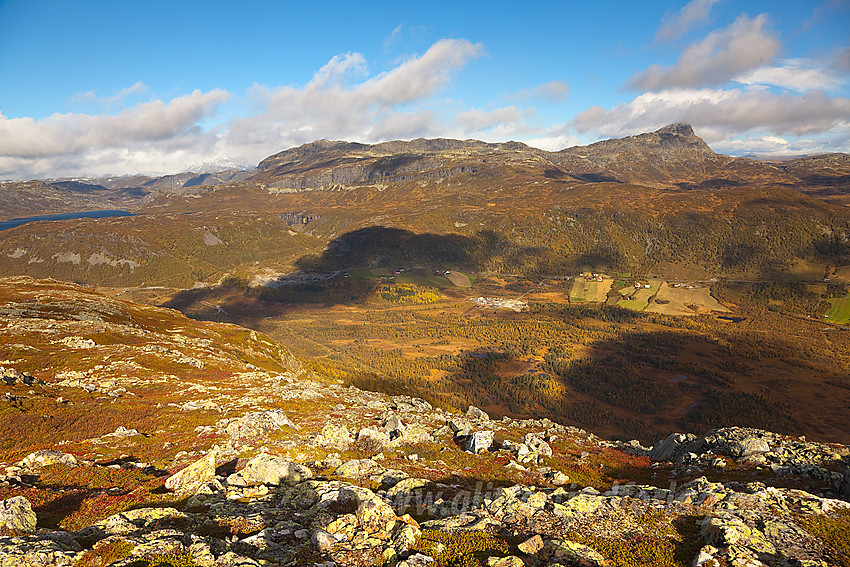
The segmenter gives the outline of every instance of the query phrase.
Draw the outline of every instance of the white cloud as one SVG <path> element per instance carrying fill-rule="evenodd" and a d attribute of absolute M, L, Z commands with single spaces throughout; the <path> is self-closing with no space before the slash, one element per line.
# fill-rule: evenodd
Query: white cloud
<path fill-rule="evenodd" d="M 715 149 L 731 155 L 751 154 L 760 155 L 787 155 L 793 143 L 786 138 L 774 136 L 751 136 L 740 139 L 725 140 L 715 144 Z"/>
<path fill-rule="evenodd" d="M 753 136 L 721 141 L 714 145 L 714 150 L 730 155 L 743 155 L 752 154 L 762 157 L 783 157 L 799 155 L 813 155 L 834 152 L 838 148 L 843 148 L 846 152 L 850 147 L 850 135 L 843 136 L 791 139 L 772 136 Z"/>
<path fill-rule="evenodd" d="M 705 21 L 709 19 L 711 7 L 720 0 L 692 0 L 673 15 L 669 15 L 664 17 L 656 35 L 656 40 L 661 41 L 668 41 L 676 39 L 688 32 L 695 24 Z"/>
<path fill-rule="evenodd" d="M 462 136 L 461 133 L 476 132 L 480 133 L 497 127 L 514 126 L 523 122 L 524 114 L 521 110 L 514 106 L 507 106 L 489 111 L 485 111 L 474 109 L 458 113 L 453 120 L 450 130 L 457 132 Z"/>
<path fill-rule="evenodd" d="M 807 31 L 820 24 L 828 18 L 842 18 L 846 20 L 846 15 L 841 13 L 850 10 L 850 2 L 847 0 L 826 0 L 821 2 L 813 8 L 811 15 L 804 21 L 801 27 L 803 31 Z"/>
<path fill-rule="evenodd" d="M 463 40 L 442 40 L 434 44 L 423 56 L 412 58 L 395 68 L 364 83 L 361 88 L 363 94 L 372 99 L 371 103 L 390 107 L 422 99 L 432 95 L 448 83 L 452 71 L 466 64 L 470 59 L 480 56 L 483 52 L 483 46 Z"/>
<path fill-rule="evenodd" d="M 362 53 L 343 53 L 331 58 L 305 85 L 275 88 L 254 84 L 240 99 L 247 113 L 213 128 L 205 127 L 219 116 L 217 110 L 233 96 L 224 90 L 197 91 L 169 100 L 154 100 L 99 114 L 57 114 L 41 119 L 0 117 L 0 179 L 140 173 L 162 174 L 183 171 L 214 156 L 226 156 L 240 163 L 255 163 L 280 150 L 322 138 L 371 143 L 421 137 L 477 138 L 488 141 L 518 140 L 543 149 L 556 150 L 583 142 L 578 137 L 615 137 L 649 131 L 678 120 L 691 123 L 710 144 L 736 151 L 747 140 L 764 152 L 801 147 L 802 139 L 813 140 L 811 148 L 830 140 L 834 148 L 846 148 L 850 137 L 850 99 L 828 96 L 822 91 L 838 81 L 841 56 L 829 66 L 805 60 L 788 60 L 774 66 L 767 66 L 779 44 L 766 30 L 765 17 L 743 18 L 688 48 L 675 66 L 652 73 L 648 69 L 639 79 L 650 84 L 698 84 L 690 87 L 658 87 L 613 108 L 590 107 L 565 125 L 541 126 L 532 101 L 539 100 L 561 101 L 570 93 L 565 81 L 553 81 L 515 92 L 506 106 L 474 108 L 441 96 L 458 71 L 483 53 L 483 46 L 460 39 L 440 40 L 424 52 L 375 75 Z M 109 97 L 92 97 L 91 102 L 121 105 L 148 88 L 139 82 Z M 742 88 L 697 88 L 736 76 Z M 734 59 L 749 49 L 762 54 L 742 62 Z M 795 92 L 774 93 L 776 86 Z M 703 79 L 692 78 L 693 73 L 706 75 Z"/>
<path fill-rule="evenodd" d="M 100 97 L 93 91 L 88 91 L 76 94 L 70 101 L 76 103 L 82 102 L 87 103 L 98 103 L 107 106 L 113 106 L 121 104 L 129 97 L 135 95 L 144 93 L 149 91 L 149 86 L 140 81 L 130 86 L 120 90 L 115 95 L 104 97 Z"/>
<path fill-rule="evenodd" d="M 830 97 L 820 91 L 813 91 L 803 94 L 776 94 L 766 91 L 698 89 L 674 89 L 664 91 L 644 93 L 631 101 L 608 110 L 598 107 L 592 107 L 577 116 L 570 124 L 579 133 L 591 133 L 597 137 L 618 137 L 650 131 L 673 122 L 686 122 L 692 124 L 698 134 L 710 143 L 737 138 L 749 132 L 768 132 L 774 136 L 803 136 L 819 134 L 843 135 L 850 131 L 850 98 Z"/>
<path fill-rule="evenodd" d="M 364 135 L 363 139 L 372 141 L 406 139 L 418 137 L 440 137 L 441 133 L 433 112 L 429 110 L 422 110 L 415 112 L 403 113 L 399 112 L 393 113 L 371 127 Z"/>
<path fill-rule="evenodd" d="M 212 114 L 218 105 L 229 99 L 230 95 L 224 91 L 216 90 L 205 93 L 197 90 L 190 94 L 176 98 L 167 103 L 158 100 L 134 106 L 114 115 L 55 114 L 41 120 L 29 118 L 7 118 L 0 113 L 0 157 L 45 157 L 72 154 L 82 150 L 109 147 L 122 147 L 136 143 L 160 141 L 198 132 L 197 123 L 203 118 Z"/>
<path fill-rule="evenodd" d="M 234 121 L 229 127 L 222 141 L 234 155 L 246 156 L 250 161 L 258 161 L 276 150 L 323 138 L 355 140 L 370 142 L 441 134 L 435 109 L 441 105 L 437 101 L 427 109 L 410 107 L 424 104 L 448 84 L 453 74 L 470 60 L 483 54 L 483 46 L 463 40 L 441 40 L 433 45 L 423 54 L 409 59 L 387 71 L 365 80 L 346 85 L 343 78 L 351 78 L 351 71 L 365 69 L 365 61 L 361 54 L 349 54 L 343 58 L 337 57 L 319 71 L 306 86 L 299 88 L 289 86 L 273 90 L 258 86 L 252 89 L 253 99 L 264 103 L 262 109 L 254 115 Z"/>
<path fill-rule="evenodd" d="M 392 31 L 389 37 L 386 38 L 383 43 L 385 50 L 393 44 L 400 40 L 403 33 L 404 27 L 402 24 L 398 24 Z"/>
<path fill-rule="evenodd" d="M 547 133 L 542 135 L 531 137 L 524 140 L 529 146 L 549 151 L 558 151 L 569 147 L 581 145 L 584 143 L 580 138 L 570 135 L 556 132 L 560 127 L 552 129 L 552 133 Z"/>
<path fill-rule="evenodd" d="M 570 91 L 569 85 L 565 81 L 559 80 L 554 80 L 530 89 L 522 89 L 507 98 L 516 100 L 539 99 L 555 102 L 561 102 L 566 99 Z"/>
<path fill-rule="evenodd" d="M 139 173 L 168 173 L 186 170 L 189 164 L 203 162 L 211 155 L 226 155 L 240 162 L 255 163 L 280 149 L 323 138 L 344 139 L 371 142 L 393 139 L 445 135 L 446 125 L 452 123 L 451 103 L 433 99 L 468 61 L 483 54 L 483 46 L 459 39 L 438 40 L 423 54 L 411 57 L 383 73 L 368 77 L 368 64 L 361 53 L 346 53 L 335 56 L 303 86 L 272 89 L 258 84 L 250 88 L 244 97 L 253 107 L 250 114 L 219 126 L 217 130 L 206 130 L 200 125 L 215 117 L 218 107 L 232 97 L 223 90 L 199 91 L 167 101 L 155 100 L 129 107 L 114 114 L 56 114 L 40 120 L 0 116 L 0 178 Z M 513 111 L 500 109 L 481 121 L 482 128 L 495 132 L 517 116 Z M 138 83 L 109 98 L 115 101 L 142 91 L 144 84 Z"/>
<path fill-rule="evenodd" d="M 802 92 L 813 90 L 830 90 L 838 87 L 845 82 L 826 68 L 818 67 L 814 62 L 801 59 L 786 60 L 782 66 L 768 67 L 761 67 L 739 76 L 734 79 L 737 82 L 752 86 L 759 85 L 765 85 L 776 86 Z"/>
<path fill-rule="evenodd" d="M 65 175 L 118 174 L 143 172 L 164 173 L 181 170 L 178 164 L 186 155 L 196 160 L 196 152 L 211 151 L 215 141 L 215 133 L 202 131 L 198 125 L 200 121 L 215 114 L 217 108 L 232 96 L 223 90 L 197 91 L 165 102 L 157 100 L 133 106 L 113 115 L 55 114 L 40 120 L 29 118 L 8 118 L 0 114 L 0 178 L 21 178 Z"/>
<path fill-rule="evenodd" d="M 832 64 L 832 66 L 840 72 L 846 73 L 850 72 L 850 47 L 842 47 L 838 52 L 834 58 Z"/>
<path fill-rule="evenodd" d="M 633 76 L 629 81 L 629 85 L 640 90 L 656 90 L 670 88 L 689 88 L 723 84 L 737 76 L 763 66 L 772 60 L 779 51 L 780 41 L 767 30 L 767 16 L 762 14 L 754 18 L 740 16 L 726 29 L 713 31 L 702 40 L 688 47 L 672 67 L 653 65 Z"/>
<path fill-rule="evenodd" d="M 324 89 L 332 87 L 341 88 L 345 80 L 354 77 L 361 76 L 365 76 L 367 72 L 367 64 L 365 59 L 361 53 L 349 53 L 335 56 L 316 73 L 314 75 L 307 88 L 313 90 Z"/>

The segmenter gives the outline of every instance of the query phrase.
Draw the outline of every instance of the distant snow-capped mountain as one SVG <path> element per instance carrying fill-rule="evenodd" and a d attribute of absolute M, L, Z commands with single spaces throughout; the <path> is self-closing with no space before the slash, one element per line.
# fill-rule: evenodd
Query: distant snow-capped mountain
<path fill-rule="evenodd" d="M 236 169 L 241 171 L 253 169 L 254 165 L 250 164 L 243 160 L 236 160 L 224 155 L 211 158 L 202 162 L 197 162 L 189 166 L 187 171 L 194 173 L 214 173 L 227 170 Z"/>

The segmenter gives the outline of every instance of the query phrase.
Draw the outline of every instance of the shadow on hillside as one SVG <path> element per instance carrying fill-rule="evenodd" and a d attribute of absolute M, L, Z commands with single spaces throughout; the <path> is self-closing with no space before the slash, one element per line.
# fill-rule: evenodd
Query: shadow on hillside
<path fill-rule="evenodd" d="M 422 265 L 435 268 L 454 267 L 458 269 L 478 269 L 481 265 L 485 251 L 505 244 L 493 233 L 481 233 L 475 238 L 454 234 L 415 233 L 407 230 L 378 226 L 372 226 L 346 233 L 331 241 L 322 254 L 302 257 L 295 263 L 302 272 L 347 270 L 354 269 L 409 267 L 413 265 Z"/>
<path fill-rule="evenodd" d="M 787 343 L 780 335 L 715 332 L 706 337 L 669 318 L 602 306 L 548 306 L 528 314 L 492 315 L 501 318 L 554 318 L 568 323 L 584 346 L 579 357 L 566 353 L 551 355 L 560 338 L 538 339 L 495 325 L 476 339 L 489 350 L 460 354 L 448 374 L 438 379 L 395 380 L 372 373 L 351 378 L 353 384 L 367 389 L 416 395 L 442 406 L 500 408 L 507 415 L 545 417 L 619 437 L 652 442 L 672 431 L 704 431 L 710 428 L 737 425 L 824 438 L 846 435 L 835 423 L 840 423 L 837 407 L 844 395 L 831 396 L 825 378 L 818 379 L 804 345 Z M 184 291 L 167 304 L 196 319 L 230 322 L 261 331 L 270 330 L 267 321 L 310 305 L 365 305 L 379 284 L 374 272 L 390 274 L 392 270 L 413 265 L 472 270 L 483 266 L 492 255 L 510 259 L 519 254 L 535 262 L 534 250 L 518 248 L 494 232 L 480 232 L 474 236 L 422 234 L 386 227 L 370 227 L 344 234 L 330 243 L 324 253 L 299 259 L 300 274 L 280 278 L 277 287 L 254 288 L 235 278 L 216 288 Z M 822 413 L 812 412 L 814 390 L 825 392 Z M 545 361 L 526 362 L 546 344 L 550 351 Z M 564 338 L 563 345 L 569 351 L 576 337 Z M 601 258 L 611 253 L 600 247 L 593 252 Z M 635 325 L 647 324 L 638 332 Z M 368 267 L 373 275 L 363 275 Z"/>
<path fill-rule="evenodd" d="M 697 182 L 676 182 L 675 184 L 679 189 L 686 190 L 712 190 L 723 189 L 733 187 L 739 187 L 745 185 L 745 183 L 733 179 L 717 178 L 713 178 Z"/>
<path fill-rule="evenodd" d="M 673 431 L 705 432 L 710 429 L 733 426 L 752 427 L 793 435 L 805 434 L 817 438 L 842 442 L 839 427 L 840 404 L 824 405 L 818 418 L 811 416 L 811 400 L 797 399 L 792 390 L 799 388 L 791 377 L 800 370 L 799 349 L 780 338 L 753 340 L 743 333 L 722 344 L 706 336 L 673 330 L 630 331 L 591 342 L 578 358 L 571 343 L 551 346 L 543 361 L 532 355 L 538 345 L 516 340 L 500 340 L 496 329 L 490 342 L 518 345 L 514 347 L 460 353 L 445 377 L 395 380 L 373 374 L 355 377 L 351 383 L 364 389 L 420 396 L 437 406 L 464 409 L 472 404 L 497 417 L 542 418 L 593 430 L 597 434 L 626 440 L 636 438 L 649 445 Z M 651 316 L 604 306 L 596 310 L 614 326 L 642 319 L 650 323 Z M 573 318 L 595 317 L 582 308 L 566 308 L 562 316 Z"/>
<path fill-rule="evenodd" d="M 416 233 L 407 230 L 378 226 L 372 226 L 345 233 L 330 242 L 321 254 L 304 256 L 296 261 L 297 271 L 282 276 L 261 286 L 250 286 L 248 281 L 233 277 L 227 278 L 217 287 L 181 291 L 164 305 L 181 311 L 188 316 L 198 319 L 234 322 L 248 326 L 255 317 L 272 317 L 304 304 L 341 305 L 363 304 L 371 297 L 377 285 L 392 280 L 391 273 L 400 268 L 419 268 L 406 276 L 423 285 L 437 285 L 429 276 L 446 270 L 479 271 L 495 258 L 504 266 L 530 266 L 532 271 L 551 267 L 552 262 L 543 248 L 518 246 L 493 231 L 481 231 L 472 236 L 453 234 Z"/>
<path fill-rule="evenodd" d="M 611 175 L 595 172 L 588 172 L 584 173 L 570 173 L 569 175 L 578 180 L 589 183 L 602 183 L 606 182 L 613 183 L 624 183 L 621 180 Z"/>
<path fill-rule="evenodd" d="M 321 254 L 304 256 L 296 261 L 297 271 L 282 276 L 261 286 L 250 286 L 248 281 L 233 277 L 227 278 L 217 287 L 181 291 L 163 306 L 177 309 L 195 319 L 235 322 L 250 327 L 256 327 L 256 318 L 276 316 L 304 304 L 339 305 L 365 304 L 384 277 L 389 277 L 392 271 L 402 268 L 420 267 L 423 274 L 450 269 L 472 271 L 478 270 L 490 252 L 508 248 L 508 243 L 493 233 L 482 232 L 474 237 L 452 234 L 419 234 L 406 230 L 377 226 L 373 226 L 346 233 L 331 241 Z"/>

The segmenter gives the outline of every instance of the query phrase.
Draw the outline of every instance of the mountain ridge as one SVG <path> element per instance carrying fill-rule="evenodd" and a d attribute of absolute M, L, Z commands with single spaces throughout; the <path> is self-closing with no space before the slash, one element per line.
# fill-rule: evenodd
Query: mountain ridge
<path fill-rule="evenodd" d="M 490 143 L 477 140 L 458 140 L 446 138 L 399 140 L 370 144 L 354 142 L 319 140 L 270 155 L 251 170 L 228 170 L 212 173 L 182 173 L 158 177 L 134 176 L 63 180 L 46 180 L 39 182 L 5 182 L 0 185 L 0 220 L 47 213 L 116 208 L 135 210 L 158 198 L 203 193 L 222 185 L 252 183 L 289 190 L 299 191 L 376 181 L 380 183 L 410 180 L 436 180 L 466 173 L 503 175 L 502 166 L 520 171 L 540 171 L 551 177 L 581 183 L 605 182 L 626 183 L 661 188 L 712 189 L 756 183 L 787 186 L 825 200 L 842 204 L 850 202 L 850 157 L 846 154 L 828 154 L 804 157 L 773 164 L 715 153 L 687 124 L 675 123 L 651 132 L 548 152 L 517 142 Z M 79 190 L 68 191 L 70 181 Z"/>

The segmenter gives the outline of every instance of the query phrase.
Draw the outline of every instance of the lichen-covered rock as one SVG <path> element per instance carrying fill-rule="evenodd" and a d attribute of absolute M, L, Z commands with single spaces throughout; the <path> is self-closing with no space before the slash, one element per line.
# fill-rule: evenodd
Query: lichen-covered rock
<path fill-rule="evenodd" d="M 770 447 L 768 443 L 765 439 L 758 437 L 748 437 L 738 441 L 732 445 L 732 456 L 736 457 L 745 458 L 760 454 L 766 453 L 770 451 Z"/>
<path fill-rule="evenodd" d="M 77 460 L 74 455 L 54 450 L 41 450 L 29 454 L 17 464 L 26 468 L 36 469 L 46 466 L 57 464 L 72 466 L 77 464 Z"/>
<path fill-rule="evenodd" d="M 97 345 L 94 340 L 82 337 L 76 336 L 69 336 L 64 338 L 60 341 L 63 345 L 69 348 L 78 349 L 91 349 L 96 347 Z"/>
<path fill-rule="evenodd" d="M 352 487 L 347 489 L 354 495 L 357 507 L 355 511 L 355 515 L 361 528 L 370 533 L 377 532 L 389 532 L 392 528 L 397 518 L 392 508 L 370 490 Z"/>
<path fill-rule="evenodd" d="M 772 554 L 776 552 L 775 547 L 770 543 L 762 532 L 755 528 L 748 525 L 740 519 L 730 515 L 719 515 L 706 519 L 702 526 L 700 533 L 703 538 L 713 544 L 727 547 L 732 546 L 746 547 L 759 554 Z"/>
<path fill-rule="evenodd" d="M 524 443 L 529 449 L 531 453 L 537 456 L 551 456 L 553 453 L 550 445 L 541 437 L 537 434 L 533 433 L 525 434 Z"/>
<path fill-rule="evenodd" d="M 292 486 L 312 477 L 312 471 L 304 465 L 293 463 L 283 458 L 265 453 L 261 453 L 247 462 L 243 470 L 237 474 L 248 487 L 262 484 L 271 485 L 277 485 L 284 484 Z"/>
<path fill-rule="evenodd" d="M 37 518 L 28 499 L 22 496 L 13 496 L 15 497 L 0 501 L 0 533 L 22 534 L 35 532 L 36 528 Z"/>
<path fill-rule="evenodd" d="M 591 547 L 568 540 L 555 539 L 546 542 L 546 546 L 550 549 L 553 556 L 560 561 L 566 561 L 582 567 L 605 567 L 605 558 Z"/>
<path fill-rule="evenodd" d="M 286 427 L 297 429 L 299 428 L 286 416 L 285 412 L 277 408 L 265 411 L 249 413 L 228 423 L 225 428 L 225 432 L 231 437 L 235 439 L 242 439 L 262 436 L 274 431 L 280 430 Z"/>
<path fill-rule="evenodd" d="M 525 563 L 518 557 L 514 556 L 509 556 L 505 557 L 488 557 L 487 562 L 488 567 L 524 567 Z"/>
<path fill-rule="evenodd" d="M 349 451 L 354 442 L 348 429 L 343 426 L 331 424 L 326 424 L 321 431 L 321 438 L 318 444 L 325 447 L 338 451 Z"/>
<path fill-rule="evenodd" d="M 399 436 L 392 441 L 393 446 L 397 447 L 405 445 L 414 445 L 435 442 L 433 437 L 426 428 L 419 425 L 407 425 Z"/>
<path fill-rule="evenodd" d="M 15 369 L 11 368 L 0 367 L 0 381 L 3 381 L 8 387 L 14 385 L 16 381 L 22 377 L 21 373 Z"/>
<path fill-rule="evenodd" d="M 216 464 L 217 452 L 213 450 L 199 460 L 171 476 L 165 482 L 165 487 L 179 494 L 194 494 L 200 487 L 214 479 L 216 475 Z"/>
<path fill-rule="evenodd" d="M 101 522 L 97 523 L 94 527 L 110 535 L 128 535 L 152 531 L 154 526 L 161 528 L 174 525 L 181 526 L 186 523 L 187 515 L 173 508 L 165 507 L 163 508 L 144 508 L 126 511 L 112 516 Z"/>
<path fill-rule="evenodd" d="M 186 550 L 183 544 L 183 533 L 177 530 L 171 529 L 161 529 L 140 535 L 134 538 L 135 544 L 131 554 L 131 558 L 145 560 L 149 560 L 159 556 L 173 556 L 185 554 Z"/>
<path fill-rule="evenodd" d="M 361 479 L 380 474 L 386 470 L 380 464 L 370 459 L 359 459 L 357 460 L 350 460 L 336 468 L 333 474 L 340 477 L 354 479 Z"/>
<path fill-rule="evenodd" d="M 381 429 L 383 432 L 388 434 L 391 440 L 401 436 L 406 428 L 406 427 L 400 418 L 394 413 L 386 418 L 383 423 Z"/>
<path fill-rule="evenodd" d="M 472 419 L 480 420 L 485 421 L 489 421 L 490 417 L 487 413 L 475 406 L 470 405 L 466 413 L 466 416 Z"/>
<path fill-rule="evenodd" d="M 428 567 L 434 563 L 434 559 L 432 557 L 425 555 L 421 553 L 417 553 L 400 562 L 397 567 Z"/>
<path fill-rule="evenodd" d="M 317 529 L 314 533 L 311 538 L 312 541 L 320 551 L 330 551 L 337 542 L 337 541 L 332 534 L 322 529 Z"/>
<path fill-rule="evenodd" d="M 421 478 L 408 478 L 400 481 L 387 491 L 387 498 L 394 501 L 398 499 L 402 499 L 412 497 L 416 492 L 420 492 L 431 483 L 429 480 Z"/>
<path fill-rule="evenodd" d="M 494 431 L 475 431 L 470 437 L 467 442 L 466 451 L 473 453 L 487 452 L 493 444 L 494 438 Z"/>
<path fill-rule="evenodd" d="M 709 431 L 702 437 L 675 433 L 657 444 L 650 453 L 652 460 L 667 460 L 690 465 L 713 466 L 717 464 L 725 465 L 725 460 L 718 461 L 718 456 L 728 458 L 748 466 L 766 465 L 783 476 L 813 476 L 831 474 L 820 465 L 840 466 L 850 455 L 850 447 L 811 442 L 804 439 L 752 428 L 729 427 Z"/>
<path fill-rule="evenodd" d="M 469 435 L 471 431 L 471 424 L 465 419 L 456 417 L 447 421 L 447 426 L 455 436 L 460 436 Z"/>
<path fill-rule="evenodd" d="M 386 451 L 391 447 L 391 440 L 390 435 L 374 426 L 361 429 L 358 434 L 355 443 L 356 448 L 366 452 L 374 454 Z"/>
<path fill-rule="evenodd" d="M 693 562 L 693 567 L 707 567 L 707 565 L 716 565 L 717 563 L 715 557 L 718 551 L 718 549 L 710 545 L 702 547 Z"/>
<path fill-rule="evenodd" d="M 696 437 L 689 434 L 675 433 L 671 433 L 667 438 L 659 442 L 653 446 L 649 454 L 651 459 L 657 461 L 665 461 L 672 460 L 677 453 L 680 447 L 684 446 Z"/>
<path fill-rule="evenodd" d="M 34 536 L 26 537 L 0 537 L 0 566 L 5 567 L 71 567 L 75 565 L 79 549 L 79 545 L 71 545 L 49 538 Z"/>
<path fill-rule="evenodd" d="M 126 438 L 135 436 L 140 435 L 139 431 L 135 429 L 131 428 L 127 428 L 123 426 L 119 426 L 113 433 L 110 433 L 103 436 L 104 437 Z"/>
<path fill-rule="evenodd" d="M 530 538 L 519 544 L 518 545 L 518 549 L 523 553 L 527 555 L 533 555 L 540 551 L 544 547 L 544 543 L 541 536 L 538 534 Z"/>
<path fill-rule="evenodd" d="M 844 472 L 842 484 L 839 491 L 841 496 L 849 500 L 850 500 L 850 467 Z"/>
<path fill-rule="evenodd" d="M 215 564 L 215 567 L 260 567 L 261 564 L 251 558 L 240 555 L 232 551 L 227 551 L 227 552 L 218 557 Z"/>
<path fill-rule="evenodd" d="M 396 523 L 395 533 L 392 538 L 392 546 L 395 551 L 400 554 L 405 553 L 415 548 L 421 536 L 421 530 L 418 523 L 406 514 L 398 520 L 401 520 Z"/>

